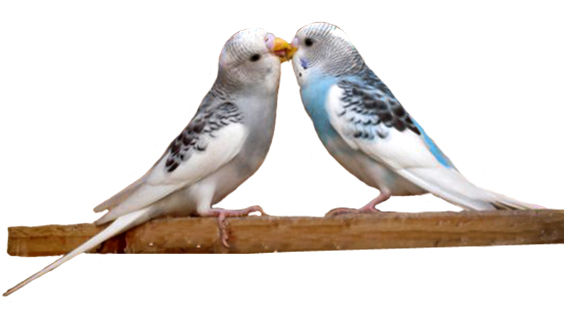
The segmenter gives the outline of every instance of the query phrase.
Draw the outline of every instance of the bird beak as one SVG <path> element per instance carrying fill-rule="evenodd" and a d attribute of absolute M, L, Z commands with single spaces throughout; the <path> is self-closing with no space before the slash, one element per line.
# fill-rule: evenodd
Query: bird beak
<path fill-rule="evenodd" d="M 292 59 L 293 56 L 296 52 L 298 48 L 297 47 L 292 44 L 294 43 L 292 43 L 287 50 L 287 54 L 286 55 L 288 60 Z"/>
<path fill-rule="evenodd" d="M 294 47 L 289 44 L 284 40 L 280 38 L 275 38 L 273 47 L 272 48 L 272 52 L 279 58 L 281 63 L 285 62 L 291 59 L 296 50 Z"/>

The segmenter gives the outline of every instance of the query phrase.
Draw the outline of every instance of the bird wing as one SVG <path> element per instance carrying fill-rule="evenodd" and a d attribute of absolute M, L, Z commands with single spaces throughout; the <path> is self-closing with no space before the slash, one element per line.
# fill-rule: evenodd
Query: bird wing
<path fill-rule="evenodd" d="M 141 178 L 111 198 L 94 208 L 96 212 L 108 209 L 111 211 L 100 219 L 97 224 L 105 223 L 132 211 L 144 208 L 180 189 L 190 185 L 211 174 L 231 160 L 241 149 L 247 136 L 247 130 L 243 124 L 243 116 L 238 106 L 231 102 L 207 103 L 205 99 L 195 116 L 178 137 L 174 139 L 163 155 L 149 171 Z"/>
<path fill-rule="evenodd" d="M 330 89 L 326 105 L 331 125 L 350 147 L 360 151 L 382 164 L 411 182 L 433 194 L 465 209 L 480 210 L 498 208 L 494 203 L 499 200 L 497 194 L 473 185 L 456 169 L 450 159 L 444 154 L 405 110 L 389 90 L 371 71 L 367 70 L 364 74 L 341 80 Z M 507 204 L 517 202 L 511 199 Z"/>

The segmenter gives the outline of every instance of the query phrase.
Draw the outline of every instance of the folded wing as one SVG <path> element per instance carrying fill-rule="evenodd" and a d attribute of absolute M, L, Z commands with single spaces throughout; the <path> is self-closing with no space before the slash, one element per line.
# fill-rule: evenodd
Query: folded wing
<path fill-rule="evenodd" d="M 331 88 L 327 103 L 327 109 L 332 126 L 343 139 L 353 148 L 361 151 L 376 161 L 381 163 L 404 178 L 433 194 L 454 204 L 470 210 L 512 209 L 535 208 L 539 206 L 523 203 L 478 187 L 468 181 L 455 167 L 451 161 L 436 145 L 396 99 L 386 86 L 368 69 L 363 75 L 344 79 Z"/>
<path fill-rule="evenodd" d="M 183 188 L 190 185 L 211 174 L 230 161 L 241 149 L 247 136 L 247 131 L 243 123 L 243 116 L 236 104 L 230 102 L 208 103 L 204 102 L 193 119 L 167 149 L 164 154 L 144 176 L 111 198 L 94 208 L 96 212 L 108 209 L 108 213 L 96 222 L 96 224 L 103 224 L 130 212 L 144 208 Z"/>

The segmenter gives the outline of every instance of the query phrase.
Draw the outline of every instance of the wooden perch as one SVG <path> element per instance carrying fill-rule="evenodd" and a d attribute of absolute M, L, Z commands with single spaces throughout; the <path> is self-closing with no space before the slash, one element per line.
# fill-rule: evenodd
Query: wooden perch
<path fill-rule="evenodd" d="M 446 212 L 405 213 L 387 212 L 374 215 L 347 215 L 334 218 L 294 217 L 264 217 L 228 218 L 230 248 L 223 247 L 220 241 L 216 218 L 188 218 L 160 219 L 149 222 L 107 241 L 92 251 L 92 253 L 248 253 L 333 250 L 440 247 L 539 244 L 564 243 L 564 211 L 554 210 L 531 211 Z M 9 227 L 8 254 L 15 256 L 37 256 L 60 255 L 73 249 L 102 229 L 91 224 L 55 225 L 35 227 Z"/>

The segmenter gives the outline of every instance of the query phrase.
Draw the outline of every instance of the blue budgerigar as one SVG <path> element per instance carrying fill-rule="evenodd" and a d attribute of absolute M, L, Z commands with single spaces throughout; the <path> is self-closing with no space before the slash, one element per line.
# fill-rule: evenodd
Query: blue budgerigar
<path fill-rule="evenodd" d="M 362 57 L 342 30 L 328 23 L 313 23 L 300 29 L 292 42 L 294 53 L 292 60 L 303 103 L 323 144 L 332 156 L 351 173 L 368 185 L 379 189 L 380 195 L 360 209 L 334 209 L 329 216 L 346 212 L 377 212 L 376 206 L 393 196 L 419 195 L 429 193 L 468 210 L 516 209 L 541 208 L 535 205 L 524 203 L 476 186 L 467 180 L 394 96 L 390 90 L 365 63 Z"/>

